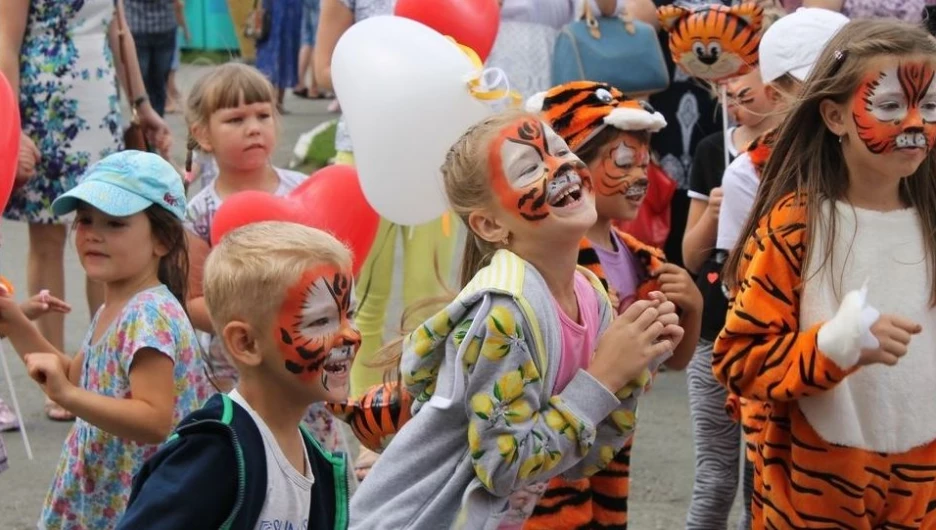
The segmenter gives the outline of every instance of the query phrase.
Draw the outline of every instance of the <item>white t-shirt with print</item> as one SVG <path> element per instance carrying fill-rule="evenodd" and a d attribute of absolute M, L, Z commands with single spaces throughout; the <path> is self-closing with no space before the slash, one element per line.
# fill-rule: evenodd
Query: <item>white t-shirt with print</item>
<path fill-rule="evenodd" d="M 228 394 L 231 399 L 247 411 L 258 428 L 263 439 L 267 473 L 267 484 L 265 500 L 255 528 L 259 530 L 292 528 L 297 530 L 307 528 L 311 501 L 311 491 L 314 484 L 314 478 L 310 469 L 308 453 L 304 442 L 304 473 L 300 473 L 289 461 L 278 444 L 272 432 L 260 416 L 235 389 Z M 296 435 L 302 436 L 297 426 Z"/>

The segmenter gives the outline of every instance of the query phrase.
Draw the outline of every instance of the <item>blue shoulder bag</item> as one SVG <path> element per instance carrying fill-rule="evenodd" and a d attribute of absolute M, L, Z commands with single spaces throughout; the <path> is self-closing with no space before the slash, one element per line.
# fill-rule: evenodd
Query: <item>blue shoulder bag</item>
<path fill-rule="evenodd" d="M 669 74 L 656 32 L 652 26 L 629 16 L 626 12 L 619 17 L 595 17 L 592 13 L 589 0 L 584 1 L 584 18 L 566 26 L 557 37 L 552 64 L 552 82 L 554 86 L 580 80 L 602 82 L 612 85 L 631 97 L 645 96 L 665 90 L 670 84 Z"/>

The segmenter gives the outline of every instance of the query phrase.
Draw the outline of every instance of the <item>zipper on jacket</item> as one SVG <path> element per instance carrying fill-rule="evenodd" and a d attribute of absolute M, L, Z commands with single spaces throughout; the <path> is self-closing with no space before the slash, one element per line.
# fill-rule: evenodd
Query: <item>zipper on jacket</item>
<path fill-rule="evenodd" d="M 349 490 L 348 477 L 348 462 L 347 455 L 340 453 L 335 454 L 323 448 L 318 441 L 308 430 L 304 425 L 300 424 L 299 428 L 305 439 L 317 453 L 326 459 L 332 467 L 335 489 L 334 493 L 336 506 L 335 515 L 335 530 L 346 530 L 349 524 L 348 503 Z"/>

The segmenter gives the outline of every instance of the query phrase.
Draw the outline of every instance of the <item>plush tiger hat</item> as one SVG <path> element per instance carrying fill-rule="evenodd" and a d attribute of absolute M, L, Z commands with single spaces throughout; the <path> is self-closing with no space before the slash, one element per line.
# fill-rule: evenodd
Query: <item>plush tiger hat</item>
<path fill-rule="evenodd" d="M 608 125 L 623 131 L 640 131 L 657 132 L 667 125 L 662 115 L 654 110 L 648 103 L 628 98 L 619 90 L 607 84 L 589 81 L 576 81 L 554 87 L 547 91 L 534 95 L 527 101 L 526 110 L 533 113 L 541 114 L 557 134 L 563 137 L 574 153 Z"/>

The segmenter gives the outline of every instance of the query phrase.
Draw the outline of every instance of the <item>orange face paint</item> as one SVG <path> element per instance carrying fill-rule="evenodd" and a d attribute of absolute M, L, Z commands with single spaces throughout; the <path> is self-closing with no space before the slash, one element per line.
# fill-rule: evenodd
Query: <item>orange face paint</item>
<path fill-rule="evenodd" d="M 320 378 L 326 390 L 329 390 L 329 378 L 347 380 L 351 362 L 361 343 L 361 335 L 352 322 L 353 304 L 352 298 L 353 286 L 351 271 L 343 271 L 333 266 L 323 266 L 305 271 L 298 281 L 289 288 L 275 323 L 274 335 L 287 370 L 304 381 Z"/>
<path fill-rule="evenodd" d="M 936 140 L 936 87 L 933 82 L 934 70 L 929 63 L 901 63 L 897 66 L 867 75 L 859 88 L 853 103 L 853 114 L 859 137 L 873 154 L 885 154 L 901 149 L 918 149 L 931 150 Z"/>
<path fill-rule="evenodd" d="M 538 120 L 525 117 L 503 128 L 489 148 L 489 161 L 492 187 L 503 208 L 529 221 L 541 221 L 550 215 L 550 205 L 562 199 L 562 194 L 573 188 L 581 187 L 591 190 L 591 179 L 584 164 L 572 153 L 561 137 Z"/>
<path fill-rule="evenodd" d="M 632 133 L 623 132 L 608 145 L 602 159 L 601 174 L 595 174 L 595 188 L 598 194 L 609 196 L 620 194 L 635 200 L 643 198 L 647 194 L 648 182 L 647 171 L 650 159 L 649 143 L 642 137 Z"/>

